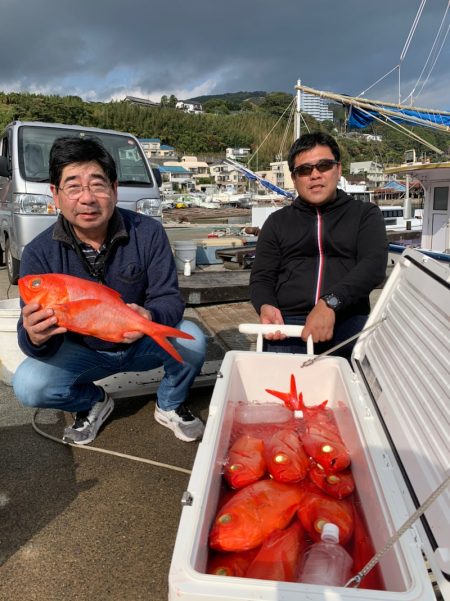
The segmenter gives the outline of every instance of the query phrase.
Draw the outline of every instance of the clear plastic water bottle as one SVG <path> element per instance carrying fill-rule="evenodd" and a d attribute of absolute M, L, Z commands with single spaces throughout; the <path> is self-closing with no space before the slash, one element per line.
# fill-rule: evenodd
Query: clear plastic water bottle
<path fill-rule="evenodd" d="M 306 553 L 300 579 L 300 582 L 315 584 L 326 586 L 344 586 L 351 576 L 352 559 L 345 549 L 339 543 L 339 529 L 335 524 L 327 523 L 322 527 L 321 541 L 312 545 Z"/>

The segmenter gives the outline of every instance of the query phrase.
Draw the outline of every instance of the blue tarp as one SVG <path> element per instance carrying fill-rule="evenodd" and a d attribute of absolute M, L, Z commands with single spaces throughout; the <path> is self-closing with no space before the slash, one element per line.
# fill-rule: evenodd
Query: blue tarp
<path fill-rule="evenodd" d="M 434 124 L 450 126 L 450 116 L 433 113 L 421 112 L 411 110 L 388 107 L 380 107 L 381 109 L 385 108 L 390 111 L 403 115 L 403 117 L 396 118 L 391 115 L 385 117 L 381 112 L 362 110 L 354 106 L 351 106 L 348 113 L 348 125 L 360 129 L 364 128 L 371 124 L 374 120 L 374 116 L 384 119 L 388 118 L 392 120 L 396 123 L 407 124 L 413 124 L 416 122 L 406 119 L 409 116 L 430 122 L 430 127 Z"/>

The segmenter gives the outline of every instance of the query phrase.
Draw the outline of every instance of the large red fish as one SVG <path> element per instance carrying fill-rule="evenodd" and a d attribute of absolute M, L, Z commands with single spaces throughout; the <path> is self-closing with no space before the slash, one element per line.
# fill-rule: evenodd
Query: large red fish
<path fill-rule="evenodd" d="M 176 337 L 188 339 L 193 339 L 191 335 L 174 328 L 156 323 L 147 319 L 128 306 L 121 298 L 119 293 L 109 287 L 77 277 L 63 274 L 41 274 L 25 276 L 18 281 L 20 295 L 26 305 L 32 302 L 40 303 L 41 308 L 53 308 L 58 325 L 74 332 L 99 338 L 103 340 L 114 342 L 123 342 L 125 333 L 135 331 L 144 333 L 152 338 L 173 357 L 180 362 L 184 362 L 182 358 L 173 346 L 167 341 L 165 337 Z"/>
<path fill-rule="evenodd" d="M 269 472 L 275 480 L 282 482 L 298 482 L 304 479 L 308 472 L 310 465 L 310 461 L 296 432 L 288 429 L 281 429 L 273 434 L 265 446 L 265 455 Z"/>
<path fill-rule="evenodd" d="M 231 487 L 235 489 L 239 489 L 262 478 L 266 472 L 266 462 L 264 456 L 264 444 L 261 439 L 246 435 L 243 435 L 236 440 L 230 448 L 227 460 L 224 466 L 224 478 Z"/>
<path fill-rule="evenodd" d="M 309 476 L 316 486 L 326 493 L 335 498 L 340 499 L 344 498 L 352 493 L 355 488 L 355 483 L 350 468 L 336 473 L 327 474 L 323 468 L 317 464 L 312 466 L 309 472 Z"/>
<path fill-rule="evenodd" d="M 260 480 L 236 492 L 230 500 L 221 507 L 213 523 L 209 538 L 210 547 L 216 550 L 227 551 L 243 551 L 258 547 L 274 530 L 285 528 L 293 517 L 304 495 L 304 491 L 298 485 L 280 483 L 273 480 Z"/>
<path fill-rule="evenodd" d="M 329 522 L 336 524 L 339 528 L 339 542 L 344 545 L 350 540 L 353 533 L 354 524 L 353 515 L 352 503 L 346 499 L 340 500 L 329 496 L 318 489 L 311 483 L 304 485 L 304 491 L 302 500 L 299 508 L 297 514 L 303 526 L 314 542 L 319 542 L 321 538 L 321 534 L 324 523 Z"/>
<path fill-rule="evenodd" d="M 267 392 L 283 400 L 286 406 L 295 412 L 301 412 L 303 430 L 301 434 L 301 441 L 306 452 L 328 473 L 333 473 L 345 469 L 350 463 L 350 456 L 340 436 L 332 411 L 326 407 L 327 401 L 314 406 L 305 406 L 302 393 L 298 394 L 294 374 L 291 375 L 289 392 L 284 392 L 266 389 Z"/>
<path fill-rule="evenodd" d="M 302 563 L 304 552 L 306 545 L 305 534 L 299 521 L 297 519 L 292 525 L 283 530 L 276 530 L 264 541 L 256 556 L 251 563 L 245 574 L 246 577 L 278 581 L 294 582 L 298 581 L 300 564 Z"/>
<path fill-rule="evenodd" d="M 211 554 L 208 560 L 207 569 L 207 573 L 220 576 L 239 577 L 244 577 L 249 566 L 255 557 L 255 556 L 259 549 L 251 549 L 251 550 L 240 552 L 231 552 L 227 553 L 223 552 L 216 552 Z"/>

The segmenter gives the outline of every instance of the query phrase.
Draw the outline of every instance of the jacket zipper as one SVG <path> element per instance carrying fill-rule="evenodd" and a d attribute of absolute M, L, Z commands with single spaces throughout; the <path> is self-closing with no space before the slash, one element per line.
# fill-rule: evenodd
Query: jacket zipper
<path fill-rule="evenodd" d="M 315 293 L 314 304 L 316 305 L 320 297 L 322 285 L 324 264 L 323 239 L 323 222 L 322 217 L 320 211 L 316 208 L 317 218 L 317 235 L 319 255 L 319 262 L 317 276 L 316 289 Z"/>

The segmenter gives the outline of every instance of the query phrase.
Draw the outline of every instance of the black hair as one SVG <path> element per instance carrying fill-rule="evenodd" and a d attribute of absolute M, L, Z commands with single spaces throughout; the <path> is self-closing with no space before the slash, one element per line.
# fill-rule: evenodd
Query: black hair
<path fill-rule="evenodd" d="M 288 162 L 289 170 L 292 172 L 295 166 L 295 158 L 299 153 L 310 150 L 317 146 L 325 146 L 329 147 L 336 161 L 340 162 L 340 150 L 336 141 L 333 137 L 326 133 L 318 131 L 310 133 L 304 134 L 295 141 L 289 151 L 288 158 Z"/>
<path fill-rule="evenodd" d="M 83 163 L 94 161 L 98 163 L 105 173 L 110 182 L 113 183 L 117 181 L 117 173 L 115 161 L 109 152 L 108 152 L 99 139 L 92 136 L 88 136 L 79 138 L 74 136 L 68 136 L 56 138 L 50 150 L 49 161 L 49 176 L 51 184 L 59 187 L 61 180 L 63 168 L 68 165 L 76 163 Z"/>

